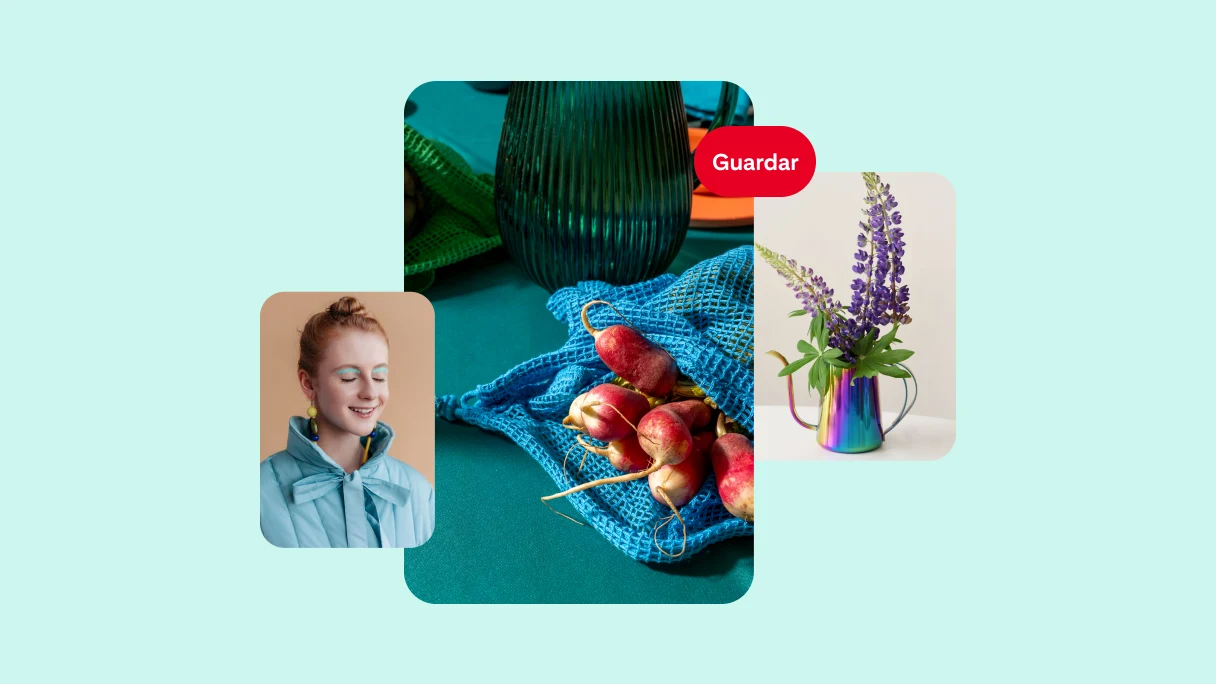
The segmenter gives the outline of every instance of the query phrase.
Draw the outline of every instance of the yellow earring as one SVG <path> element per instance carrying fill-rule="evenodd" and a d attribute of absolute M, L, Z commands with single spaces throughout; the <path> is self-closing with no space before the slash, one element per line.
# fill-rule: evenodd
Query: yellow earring
<path fill-rule="evenodd" d="M 317 410 L 314 405 L 310 405 L 307 410 L 307 414 L 309 418 L 309 439 L 316 443 L 319 439 L 318 425 L 316 420 Z"/>
<path fill-rule="evenodd" d="M 365 451 L 363 457 L 362 463 L 366 463 L 368 459 L 370 451 L 370 445 L 373 438 L 377 436 L 377 432 L 374 428 L 373 431 L 367 436 L 367 440 L 365 446 Z"/>

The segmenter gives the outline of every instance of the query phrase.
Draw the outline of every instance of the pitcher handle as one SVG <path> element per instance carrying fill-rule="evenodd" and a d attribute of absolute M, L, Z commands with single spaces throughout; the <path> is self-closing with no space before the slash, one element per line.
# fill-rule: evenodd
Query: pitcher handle
<path fill-rule="evenodd" d="M 718 105 L 708 131 L 712 131 L 720 126 L 733 123 L 738 100 L 739 92 L 738 86 L 732 83 L 723 80 Z M 699 186 L 700 182 L 693 163 L 693 189 Z M 690 157 L 695 160 L 695 149 Z"/>
<path fill-rule="evenodd" d="M 894 429 L 912 409 L 918 396 L 918 384 L 914 375 L 910 369 L 905 365 L 901 363 L 896 363 L 895 365 L 901 368 L 907 372 L 911 378 L 913 383 L 913 393 L 911 397 L 911 403 L 909 403 L 908 383 L 907 379 L 903 379 L 905 394 L 904 405 L 899 415 L 891 425 L 883 431 L 884 436 Z"/>
<path fill-rule="evenodd" d="M 817 424 L 811 424 L 802 420 L 797 413 L 795 404 L 792 374 L 786 376 L 790 410 L 792 415 L 796 422 L 805 428 L 813 430 L 818 430 Z M 767 354 L 775 357 L 781 362 L 783 368 L 789 364 L 785 357 L 776 351 L 770 350 Z"/>

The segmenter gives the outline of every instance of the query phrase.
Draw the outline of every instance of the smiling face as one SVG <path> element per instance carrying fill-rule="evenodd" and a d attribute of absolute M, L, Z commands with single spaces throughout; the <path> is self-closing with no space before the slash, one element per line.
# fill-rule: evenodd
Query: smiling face
<path fill-rule="evenodd" d="M 301 369 L 300 378 L 305 395 L 315 402 L 323 432 L 330 429 L 361 436 L 369 434 L 375 427 L 389 398 L 388 377 L 388 345 L 382 334 L 357 330 L 344 330 L 335 335 L 328 343 L 317 367 L 315 378 Z"/>

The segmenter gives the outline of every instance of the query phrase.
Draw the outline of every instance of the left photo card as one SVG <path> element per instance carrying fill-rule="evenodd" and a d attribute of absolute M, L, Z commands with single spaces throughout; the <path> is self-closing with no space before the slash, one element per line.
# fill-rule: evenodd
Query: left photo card
<path fill-rule="evenodd" d="M 260 327 L 260 525 L 263 536 L 274 546 L 290 548 L 414 548 L 430 539 L 435 527 L 434 461 L 434 384 L 435 328 L 432 304 L 420 294 L 405 292 L 340 293 L 288 292 L 273 295 L 262 305 Z"/>

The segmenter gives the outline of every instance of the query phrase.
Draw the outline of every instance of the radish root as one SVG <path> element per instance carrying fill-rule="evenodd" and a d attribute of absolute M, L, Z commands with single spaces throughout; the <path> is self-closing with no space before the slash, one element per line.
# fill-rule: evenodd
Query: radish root
<path fill-rule="evenodd" d="M 575 519 L 570 516 L 555 509 L 546 501 L 543 498 L 542 501 L 550 510 L 558 515 L 578 524 L 582 526 L 586 526 L 586 524 L 580 521 Z"/>
<path fill-rule="evenodd" d="M 563 473 L 569 476 L 568 472 L 566 470 L 566 465 L 568 458 L 569 454 L 572 450 L 580 445 L 586 447 L 586 445 L 583 445 L 580 441 L 570 447 L 567 451 L 563 460 L 562 467 Z M 576 437 L 576 442 L 578 441 Z"/>
<path fill-rule="evenodd" d="M 583 442 L 583 435 L 579 434 L 576 438 L 577 443 L 582 446 L 586 450 L 601 456 L 607 456 L 607 449 Z"/>
<path fill-rule="evenodd" d="M 637 426 L 635 425 L 621 412 L 614 405 L 602 402 L 594 402 L 596 403 L 585 404 L 581 409 L 581 411 L 598 418 L 598 414 L 590 411 L 589 409 L 602 405 L 606 406 L 616 412 L 627 425 L 634 429 L 635 433 L 637 432 Z"/>
<path fill-rule="evenodd" d="M 582 484 L 557 494 L 542 497 L 542 501 L 547 501 L 567 496 L 584 490 L 603 485 L 627 482 L 647 477 L 652 473 L 657 471 L 662 465 L 655 461 L 651 466 L 642 471 L 602 479 Z"/>
<path fill-rule="evenodd" d="M 635 433 L 639 439 L 644 439 L 649 443 L 655 445 L 659 444 L 655 440 L 638 432 L 637 426 L 632 423 L 627 417 L 614 406 L 611 404 L 603 404 L 616 412 L 627 425 L 634 429 Z M 598 402 L 595 406 L 601 405 Z M 587 407 L 584 407 L 584 412 Z"/>
<path fill-rule="evenodd" d="M 600 456 L 607 457 L 608 453 L 608 449 L 599 447 L 583 442 L 583 435 L 581 434 L 576 437 L 576 442 L 583 447 L 585 451 L 582 462 L 580 464 L 578 472 L 580 473 L 586 460 L 587 453 L 594 453 Z"/>
<path fill-rule="evenodd" d="M 681 516 L 666 492 L 661 486 L 655 489 L 660 495 L 672 511 L 673 515 L 668 517 L 660 524 L 655 528 L 653 536 L 655 546 L 664 554 L 673 558 L 678 557 L 684 553 L 686 549 L 687 537 L 687 527 Z M 659 545 L 657 537 L 659 530 L 668 525 L 673 517 L 679 520 L 683 528 L 683 537 L 682 546 L 680 552 L 675 554 L 669 553 Z"/>
<path fill-rule="evenodd" d="M 555 509 L 547 502 L 542 500 L 543 503 L 553 512 L 579 525 L 586 526 L 585 524 Z M 566 464 L 570 451 L 581 445 L 585 447 L 580 441 L 569 448 L 563 461 L 562 466 L 563 473 L 569 476 L 568 472 L 566 470 Z M 577 442 L 581 435 L 576 440 Z"/>

